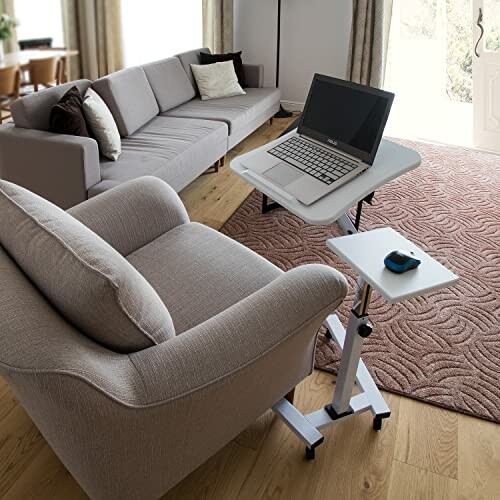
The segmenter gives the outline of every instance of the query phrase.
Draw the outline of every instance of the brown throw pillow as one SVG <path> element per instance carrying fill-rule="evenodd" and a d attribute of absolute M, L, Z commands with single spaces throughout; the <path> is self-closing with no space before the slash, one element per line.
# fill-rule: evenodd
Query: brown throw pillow
<path fill-rule="evenodd" d="M 50 119 L 49 132 L 86 137 L 90 136 L 82 109 L 83 99 L 78 89 L 75 85 L 66 92 L 56 105 L 51 108 Z"/>
<path fill-rule="evenodd" d="M 231 60 L 233 61 L 235 72 L 237 76 L 239 85 L 243 88 L 247 87 L 244 73 L 242 60 L 241 56 L 242 52 L 241 51 L 234 53 L 220 54 L 216 54 L 200 53 L 200 65 L 212 64 L 218 62 L 223 62 Z"/>

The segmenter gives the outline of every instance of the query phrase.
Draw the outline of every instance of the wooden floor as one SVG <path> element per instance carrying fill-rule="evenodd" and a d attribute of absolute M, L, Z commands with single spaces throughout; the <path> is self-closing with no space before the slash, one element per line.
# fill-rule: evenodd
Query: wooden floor
<path fill-rule="evenodd" d="M 303 447 L 295 436 L 269 412 L 166 495 L 163 500 L 196 499 L 224 500 L 229 499 L 383 499 L 397 500 L 460 499 L 500 499 L 500 426 L 391 394 L 385 394 L 393 414 L 379 434 L 372 430 L 370 415 L 364 414 L 324 431 L 326 442 L 317 449 L 317 458 L 313 461 L 305 461 Z M 0 378 L 0 498 L 17 499 L 58 499 L 62 500 L 86 498 L 83 492 L 55 456 L 33 425 L 4 382 Z M 274 126 L 265 125 L 229 154 L 227 164 L 218 174 L 205 174 L 181 193 L 192 219 L 219 229 L 252 190 L 249 186 L 229 173 L 229 161 L 236 155 L 256 147 L 277 136 L 291 120 L 275 120 Z M 316 370 L 296 391 L 296 404 L 302 411 L 311 411 L 330 401 L 335 377 Z"/>

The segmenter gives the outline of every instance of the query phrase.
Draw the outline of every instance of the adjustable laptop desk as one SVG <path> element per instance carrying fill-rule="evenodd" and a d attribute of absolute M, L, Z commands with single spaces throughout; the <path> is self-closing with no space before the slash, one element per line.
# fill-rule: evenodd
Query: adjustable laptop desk
<path fill-rule="evenodd" d="M 370 410 L 374 417 L 374 429 L 381 430 L 382 420 L 391 414 L 387 405 L 360 357 L 363 339 L 371 333 L 367 310 L 370 298 L 371 285 L 358 267 L 353 267 L 359 273 L 358 288 L 346 333 L 336 314 L 330 314 L 325 323 L 328 329 L 328 337 L 335 340 L 342 352 L 341 364 L 332 403 L 324 408 L 304 416 L 289 402 L 284 398 L 272 408 L 305 444 L 307 458 L 314 458 L 314 450 L 323 440 L 320 429 L 362 412 Z M 324 225 L 337 222 L 345 235 L 356 234 L 363 200 L 369 199 L 375 190 L 418 166 L 422 160 L 417 152 L 388 140 L 382 140 L 374 163 L 368 170 L 310 206 L 305 206 L 281 190 L 248 174 L 242 164 L 245 159 L 292 135 L 296 131 L 291 131 L 279 139 L 234 159 L 230 164 L 231 171 L 279 204 L 306 222 L 315 225 Z M 354 205 L 359 205 L 355 224 L 347 213 Z M 351 397 L 355 379 L 363 393 Z"/>
<path fill-rule="evenodd" d="M 271 147 L 294 134 L 294 130 L 276 140 L 232 160 L 230 167 L 231 171 L 255 187 L 261 192 L 309 224 L 318 225 L 327 225 L 336 221 L 341 224 L 346 212 L 384 185 L 405 173 L 417 167 L 421 161 L 420 155 L 415 151 L 390 141 L 383 139 L 381 143 L 373 165 L 364 172 L 355 178 L 311 205 L 307 206 L 292 198 L 280 190 L 262 182 L 248 173 L 242 163 L 245 159 Z"/>

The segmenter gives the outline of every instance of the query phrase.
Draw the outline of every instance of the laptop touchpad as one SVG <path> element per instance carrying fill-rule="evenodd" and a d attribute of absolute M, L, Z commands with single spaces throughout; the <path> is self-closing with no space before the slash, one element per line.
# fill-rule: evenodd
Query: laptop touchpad
<path fill-rule="evenodd" d="M 286 163 L 282 162 L 266 171 L 263 175 L 275 183 L 280 186 L 286 186 L 300 177 L 304 175 L 303 173 L 291 166 Z"/>

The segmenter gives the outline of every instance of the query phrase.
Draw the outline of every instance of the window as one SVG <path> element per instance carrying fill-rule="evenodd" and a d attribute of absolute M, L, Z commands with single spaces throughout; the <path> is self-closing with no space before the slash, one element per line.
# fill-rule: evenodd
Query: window
<path fill-rule="evenodd" d="M 18 40 L 32 39 L 37 38 L 53 38 L 53 47 L 64 47 L 64 42 L 61 7 L 61 0 L 45 0 L 41 1 L 25 0 L 15 0 L 14 6 L 15 16 L 20 25 L 16 28 Z"/>
<path fill-rule="evenodd" d="M 202 0 L 143 0 L 139 2 L 135 0 L 122 0 L 123 41 L 125 66 L 129 67 L 169 57 L 177 53 L 200 47 L 202 46 Z"/>

